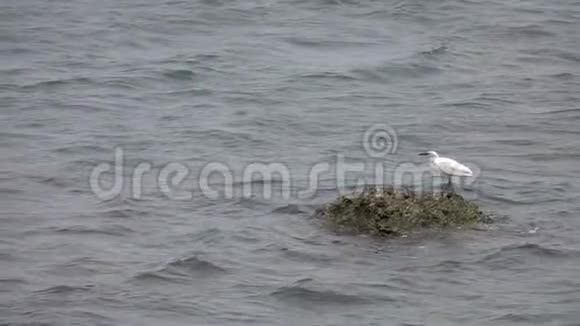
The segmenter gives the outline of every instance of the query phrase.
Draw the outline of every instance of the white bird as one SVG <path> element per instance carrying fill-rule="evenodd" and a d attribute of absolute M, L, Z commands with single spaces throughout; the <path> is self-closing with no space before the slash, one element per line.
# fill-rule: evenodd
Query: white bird
<path fill-rule="evenodd" d="M 449 178 L 448 187 L 452 187 L 452 182 L 451 178 L 454 176 L 464 177 L 468 177 L 473 176 L 473 172 L 466 166 L 454 160 L 449 158 L 441 157 L 434 151 L 426 151 L 428 152 L 419 153 L 419 155 L 428 156 L 430 161 L 430 166 L 434 172 L 441 174 Z"/>

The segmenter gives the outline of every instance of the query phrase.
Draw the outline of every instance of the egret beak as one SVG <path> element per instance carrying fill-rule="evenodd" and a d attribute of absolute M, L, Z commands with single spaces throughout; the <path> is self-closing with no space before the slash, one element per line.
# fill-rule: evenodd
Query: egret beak
<path fill-rule="evenodd" d="M 427 152 L 423 152 L 418 154 L 418 155 L 422 156 L 426 156 L 430 154 Z"/>

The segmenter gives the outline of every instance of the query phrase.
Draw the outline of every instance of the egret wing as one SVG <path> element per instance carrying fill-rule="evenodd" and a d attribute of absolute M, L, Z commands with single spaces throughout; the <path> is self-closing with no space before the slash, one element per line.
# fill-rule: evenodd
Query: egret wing
<path fill-rule="evenodd" d="M 436 158 L 434 161 L 435 165 L 444 173 L 448 175 L 461 176 L 473 176 L 472 172 L 469 168 L 462 164 L 452 159 L 446 158 Z"/>

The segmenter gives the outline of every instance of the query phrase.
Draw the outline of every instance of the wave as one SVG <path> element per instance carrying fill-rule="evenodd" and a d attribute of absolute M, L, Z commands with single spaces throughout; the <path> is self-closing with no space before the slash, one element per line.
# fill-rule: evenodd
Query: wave
<path fill-rule="evenodd" d="M 80 292 L 86 292 L 92 290 L 94 287 L 94 285 L 77 286 L 67 285 L 55 285 L 57 286 L 52 286 L 47 288 L 35 291 L 36 293 L 47 294 L 66 294 Z"/>
<path fill-rule="evenodd" d="M 442 72 L 441 68 L 440 68 L 435 65 L 422 62 L 411 62 L 413 61 L 405 63 L 386 63 L 380 66 L 374 66 L 366 68 L 358 68 L 351 70 L 351 73 L 362 80 L 378 82 L 382 83 L 387 82 L 400 82 L 404 79 L 414 79 L 423 78 L 438 74 Z"/>
<path fill-rule="evenodd" d="M 181 282 L 186 279 L 196 278 L 215 277 L 222 274 L 227 273 L 227 270 L 207 260 L 202 259 L 196 256 L 191 256 L 174 260 L 166 264 L 160 269 L 153 271 L 148 271 L 137 274 L 133 279 L 143 281 Z"/>
<path fill-rule="evenodd" d="M 151 214 L 150 212 L 142 210 L 140 210 L 132 208 L 116 208 L 118 209 L 113 209 L 107 210 L 99 214 L 102 216 L 112 218 L 130 218 L 137 217 L 150 216 Z"/>
<path fill-rule="evenodd" d="M 130 228 L 125 226 L 119 225 L 112 225 L 108 225 L 99 227 L 92 227 L 83 225 L 79 225 L 60 227 L 51 227 L 50 229 L 54 232 L 59 233 L 82 234 L 99 234 L 117 236 L 125 236 L 135 231 Z M 35 232 L 39 232 L 42 230 L 37 230 Z"/>
<path fill-rule="evenodd" d="M 66 78 L 41 81 L 25 85 L 21 85 L 20 88 L 24 90 L 52 90 L 55 88 L 59 88 L 68 86 L 73 85 L 92 85 L 96 82 L 91 78 L 79 77 L 74 77 L 72 78 Z"/>
<path fill-rule="evenodd" d="M 307 213 L 305 211 L 301 209 L 298 205 L 294 204 L 289 204 L 284 206 L 278 207 L 271 211 L 271 213 L 280 214 L 286 214 L 295 215 Z"/>
<path fill-rule="evenodd" d="M 169 263 L 164 270 L 181 271 L 189 271 L 205 273 L 216 273 L 225 272 L 225 269 L 215 264 L 197 257 L 195 256 L 178 259 Z"/>
<path fill-rule="evenodd" d="M 108 154 L 111 150 L 110 148 L 96 145 L 90 145 L 70 145 L 53 148 L 48 150 L 58 154 L 87 154 L 104 153 Z"/>
<path fill-rule="evenodd" d="M 169 69 L 162 72 L 162 75 L 171 79 L 182 80 L 192 80 L 195 76 L 196 75 L 193 71 L 185 69 Z"/>
<path fill-rule="evenodd" d="M 479 259 L 476 263 L 485 265 L 493 269 L 502 269 L 514 266 L 527 266 L 528 269 L 530 265 L 528 260 L 533 259 L 539 259 L 540 262 L 544 263 L 548 260 L 566 259 L 575 258 L 580 258 L 580 251 L 575 250 L 550 248 L 536 244 L 526 243 L 528 244 L 507 246 L 500 249 Z"/>
<path fill-rule="evenodd" d="M 298 80 L 302 81 L 302 79 L 320 79 L 339 80 L 350 81 L 357 80 L 357 78 L 348 74 L 339 72 L 334 72 L 325 71 L 321 72 L 315 72 L 307 73 L 296 76 L 297 80 Z"/>
<path fill-rule="evenodd" d="M 312 253 L 301 251 L 286 248 L 282 248 L 281 251 L 285 258 L 292 260 L 292 261 L 303 262 L 318 264 L 324 263 L 325 264 L 329 264 L 335 261 L 336 258 L 331 256 L 319 253 Z"/>
<path fill-rule="evenodd" d="M 361 297 L 357 295 L 341 293 L 341 292 L 334 290 L 311 289 L 300 285 L 292 286 L 282 287 L 271 293 L 271 295 L 277 299 L 301 305 L 309 305 L 313 304 L 322 305 L 341 305 L 364 304 L 368 304 L 372 302 L 371 300 Z"/>

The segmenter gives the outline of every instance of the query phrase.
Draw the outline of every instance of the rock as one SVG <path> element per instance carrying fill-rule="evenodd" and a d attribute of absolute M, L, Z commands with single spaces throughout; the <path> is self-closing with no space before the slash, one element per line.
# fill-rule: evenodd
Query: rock
<path fill-rule="evenodd" d="M 466 200 L 459 194 L 446 192 L 433 194 L 415 192 L 410 190 L 377 189 L 373 188 L 351 196 L 341 196 L 333 202 L 318 210 L 317 214 L 323 218 L 328 226 L 339 232 L 388 236 L 402 236 L 423 229 L 430 229 L 455 228 L 493 222 L 489 214 L 483 212 L 476 203 Z"/>

